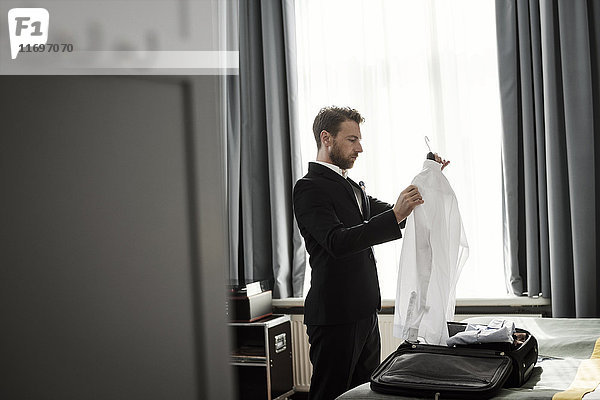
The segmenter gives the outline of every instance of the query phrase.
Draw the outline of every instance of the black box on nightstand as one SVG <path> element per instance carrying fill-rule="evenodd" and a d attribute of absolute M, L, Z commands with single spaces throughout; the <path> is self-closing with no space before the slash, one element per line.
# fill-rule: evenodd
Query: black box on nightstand
<path fill-rule="evenodd" d="M 238 296 L 230 297 L 228 307 L 230 314 L 229 316 L 231 321 L 235 321 L 252 322 L 270 315 L 272 315 L 272 293 L 270 290 L 250 296 Z"/>

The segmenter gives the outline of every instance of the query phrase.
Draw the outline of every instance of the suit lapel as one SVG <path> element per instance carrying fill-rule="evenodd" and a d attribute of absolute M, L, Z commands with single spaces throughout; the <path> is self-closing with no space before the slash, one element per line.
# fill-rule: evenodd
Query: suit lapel
<path fill-rule="evenodd" d="M 364 188 L 364 186 L 358 186 L 360 187 L 363 200 L 363 212 L 365 220 L 369 220 L 370 218 L 370 204 Z"/>
<path fill-rule="evenodd" d="M 313 172 L 329 179 L 342 186 L 352 202 L 354 204 L 359 215 L 363 218 L 359 207 L 357 203 L 356 196 L 353 189 L 349 179 L 347 180 L 337 173 L 329 168 L 319 164 L 310 162 L 309 165 L 309 172 Z M 363 204 L 365 204 L 364 201 L 363 199 Z"/>
<path fill-rule="evenodd" d="M 355 182 L 349 178 L 348 179 L 348 180 L 352 185 L 360 190 L 362 202 L 362 214 L 364 218 L 364 220 L 369 220 L 370 218 L 370 205 L 368 201 L 368 198 L 365 191 L 362 187 Z"/>
<path fill-rule="evenodd" d="M 370 218 L 370 203 L 366 194 L 365 190 L 361 187 L 361 191 L 363 198 L 363 204 L 364 217 L 367 222 Z"/>

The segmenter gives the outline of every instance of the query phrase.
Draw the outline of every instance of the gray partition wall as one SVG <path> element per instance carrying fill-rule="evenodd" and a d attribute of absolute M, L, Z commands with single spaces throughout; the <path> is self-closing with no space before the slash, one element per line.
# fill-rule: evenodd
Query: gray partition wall
<path fill-rule="evenodd" d="M 0 399 L 231 399 L 230 373 L 227 364 L 228 341 L 224 309 L 227 250 L 224 145 L 219 122 L 218 75 L 181 78 L 1 76 L 0 87 Z"/>

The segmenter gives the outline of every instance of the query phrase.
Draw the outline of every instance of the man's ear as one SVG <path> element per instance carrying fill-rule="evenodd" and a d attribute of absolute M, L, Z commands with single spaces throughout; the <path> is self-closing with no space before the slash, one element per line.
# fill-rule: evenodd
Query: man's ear
<path fill-rule="evenodd" d="M 332 137 L 328 131 L 324 130 L 322 130 L 320 134 L 321 144 L 326 147 L 328 147 L 331 145 Z"/>

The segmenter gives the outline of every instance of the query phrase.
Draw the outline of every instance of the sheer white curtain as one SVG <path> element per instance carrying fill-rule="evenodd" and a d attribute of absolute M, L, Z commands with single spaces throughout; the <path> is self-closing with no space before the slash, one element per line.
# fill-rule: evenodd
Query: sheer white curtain
<path fill-rule="evenodd" d="M 431 140 L 432 150 L 452 161 L 445 172 L 456 193 L 470 247 L 470 256 L 463 270 L 457 291 L 458 297 L 495 297 L 506 295 L 503 272 L 500 137 L 501 127 L 495 29 L 494 0 L 417 1 L 383 0 L 297 0 L 296 7 L 300 118 L 304 169 L 316 156 L 316 146 L 312 133 L 312 121 L 320 108 L 327 105 L 350 106 L 359 110 L 366 120 L 362 127 L 364 153 L 360 155 L 349 175 L 356 181 L 364 180 L 368 193 L 391 204 L 421 169 L 427 150 L 424 140 L 426 134 Z M 383 298 L 395 298 L 398 262 L 402 240 L 375 247 Z M 307 292 L 310 267 L 307 265 Z"/>

